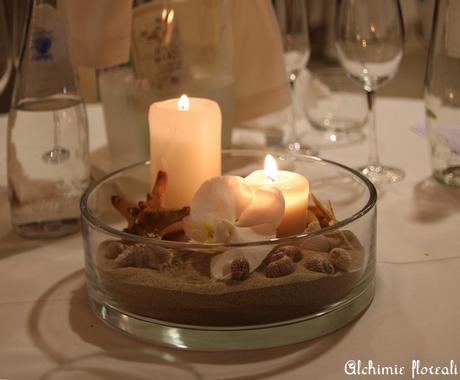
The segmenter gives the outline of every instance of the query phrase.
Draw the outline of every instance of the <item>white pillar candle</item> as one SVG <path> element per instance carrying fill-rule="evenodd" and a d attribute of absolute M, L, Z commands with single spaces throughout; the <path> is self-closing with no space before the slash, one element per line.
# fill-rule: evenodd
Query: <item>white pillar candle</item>
<path fill-rule="evenodd" d="M 154 103 L 150 106 L 149 113 L 151 173 L 154 180 L 159 169 L 166 171 L 168 175 L 168 185 L 165 198 L 166 206 L 172 208 L 176 208 L 190 205 L 193 196 L 203 182 L 212 177 L 221 175 L 221 113 L 218 104 L 212 100 L 201 98 L 189 98 L 184 95 L 179 99 L 172 99 Z"/>
<path fill-rule="evenodd" d="M 277 230 L 277 236 L 282 237 L 300 234 L 304 232 L 306 225 L 306 218 L 308 205 L 309 187 L 309 183 L 307 179 L 301 175 L 293 172 L 278 170 L 274 159 L 271 155 L 267 155 L 265 162 L 265 170 L 258 170 L 251 173 L 245 178 L 245 182 L 251 187 L 256 188 L 263 186 L 273 186 L 277 188 L 282 192 L 285 202 L 285 209 L 283 218 Z"/>

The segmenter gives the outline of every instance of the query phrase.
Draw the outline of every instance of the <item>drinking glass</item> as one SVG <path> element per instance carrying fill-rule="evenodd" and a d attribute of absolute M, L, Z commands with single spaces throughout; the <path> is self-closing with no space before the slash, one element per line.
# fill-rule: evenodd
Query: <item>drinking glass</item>
<path fill-rule="evenodd" d="M 302 146 L 297 142 L 298 136 L 296 125 L 296 109 L 303 109 L 296 101 L 295 92 L 295 84 L 300 72 L 305 69 L 310 55 L 310 44 L 309 40 L 306 7 L 306 0 L 272 0 L 273 6 L 277 20 L 283 45 L 284 53 L 284 62 L 290 85 L 292 101 L 292 109 L 289 116 L 290 131 L 289 148 L 296 151 L 302 150 L 305 153 L 313 153 L 313 150 L 307 146 Z"/>
<path fill-rule="evenodd" d="M 336 21 L 336 33 L 335 37 L 338 56 L 349 77 L 361 83 L 367 95 L 369 130 L 369 155 L 367 165 L 358 169 L 374 183 L 384 184 L 397 182 L 404 177 L 404 172 L 400 169 L 381 165 L 379 157 L 375 121 L 375 91 L 393 77 L 397 71 L 403 55 L 404 33 L 401 9 L 399 0 L 342 0 L 339 6 Z"/>
<path fill-rule="evenodd" d="M 322 58 L 320 62 L 309 67 L 310 73 L 304 86 L 304 99 L 303 104 L 305 115 L 313 129 L 306 137 L 316 147 L 325 149 L 348 145 L 365 140 L 363 130 L 367 122 L 368 115 L 366 98 L 360 85 L 354 81 L 350 81 L 340 63 L 330 60 L 325 62 Z"/>

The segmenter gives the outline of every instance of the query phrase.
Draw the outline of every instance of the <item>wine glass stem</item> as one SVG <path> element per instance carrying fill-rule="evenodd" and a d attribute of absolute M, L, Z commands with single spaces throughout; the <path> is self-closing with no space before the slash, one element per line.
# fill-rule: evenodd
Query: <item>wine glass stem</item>
<path fill-rule="evenodd" d="M 54 111 L 53 113 L 54 127 L 54 133 L 53 140 L 54 138 L 53 145 L 53 149 L 55 149 L 60 146 L 60 121 L 59 116 L 57 111 Z"/>
<path fill-rule="evenodd" d="M 369 166 L 378 167 L 380 166 L 380 162 L 378 148 L 376 129 L 375 104 L 375 91 L 366 91 L 367 96 L 368 110 L 368 122 L 369 126 L 368 131 L 369 147 L 368 164 Z"/>
<path fill-rule="evenodd" d="M 295 93 L 295 86 L 296 76 L 293 77 L 293 75 L 289 75 L 290 89 L 291 100 L 292 102 L 289 118 L 290 132 L 290 137 L 288 143 L 288 145 L 297 143 L 297 139 L 296 118 L 296 114 Z"/>

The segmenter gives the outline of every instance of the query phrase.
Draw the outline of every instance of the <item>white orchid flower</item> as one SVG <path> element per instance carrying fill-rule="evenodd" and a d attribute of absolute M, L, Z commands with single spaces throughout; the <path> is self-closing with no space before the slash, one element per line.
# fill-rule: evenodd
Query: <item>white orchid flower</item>
<path fill-rule="evenodd" d="M 202 184 L 194 196 L 191 203 L 190 216 L 184 219 L 184 228 L 188 237 L 196 241 L 214 243 L 240 243 L 265 240 L 275 237 L 277 228 L 283 218 L 285 205 L 281 191 L 274 187 L 267 186 L 253 189 L 244 182 L 243 178 L 236 176 L 221 176 L 212 178 Z M 231 261 L 235 258 L 244 258 L 248 261 L 251 272 L 256 269 L 271 250 L 270 246 L 257 246 L 259 247 L 233 248 L 213 257 L 211 264 L 211 276 L 217 279 L 227 278 Z"/>

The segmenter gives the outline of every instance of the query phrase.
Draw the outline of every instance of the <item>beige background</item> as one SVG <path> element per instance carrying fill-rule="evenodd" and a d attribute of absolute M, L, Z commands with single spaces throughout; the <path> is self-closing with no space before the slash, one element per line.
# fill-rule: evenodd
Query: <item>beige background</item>
<path fill-rule="evenodd" d="M 395 78 L 378 93 L 383 96 L 396 96 L 418 98 L 423 97 L 423 83 L 425 72 L 428 40 L 431 27 L 433 0 L 401 0 L 406 30 L 406 45 L 405 54 L 399 71 Z M 308 66 L 321 65 L 323 58 L 319 52 L 327 43 L 326 39 L 327 35 L 328 23 L 324 21 L 330 13 L 330 9 L 335 0 L 306 0 L 308 4 L 308 11 L 310 31 L 310 38 L 312 42 L 313 52 Z M 94 102 L 98 100 L 95 70 L 86 68 L 79 70 L 82 93 L 88 102 Z M 12 89 L 13 78 L 11 78 L 8 86 L 0 97 L 0 112 L 7 112 L 9 108 Z M 14 0 L 2 0 L 5 6 L 10 30 L 11 32 L 13 21 L 13 6 Z M 20 11 L 24 13 L 26 1 L 19 1 Z M 1 50 L 0 55 L 5 53 Z"/>

